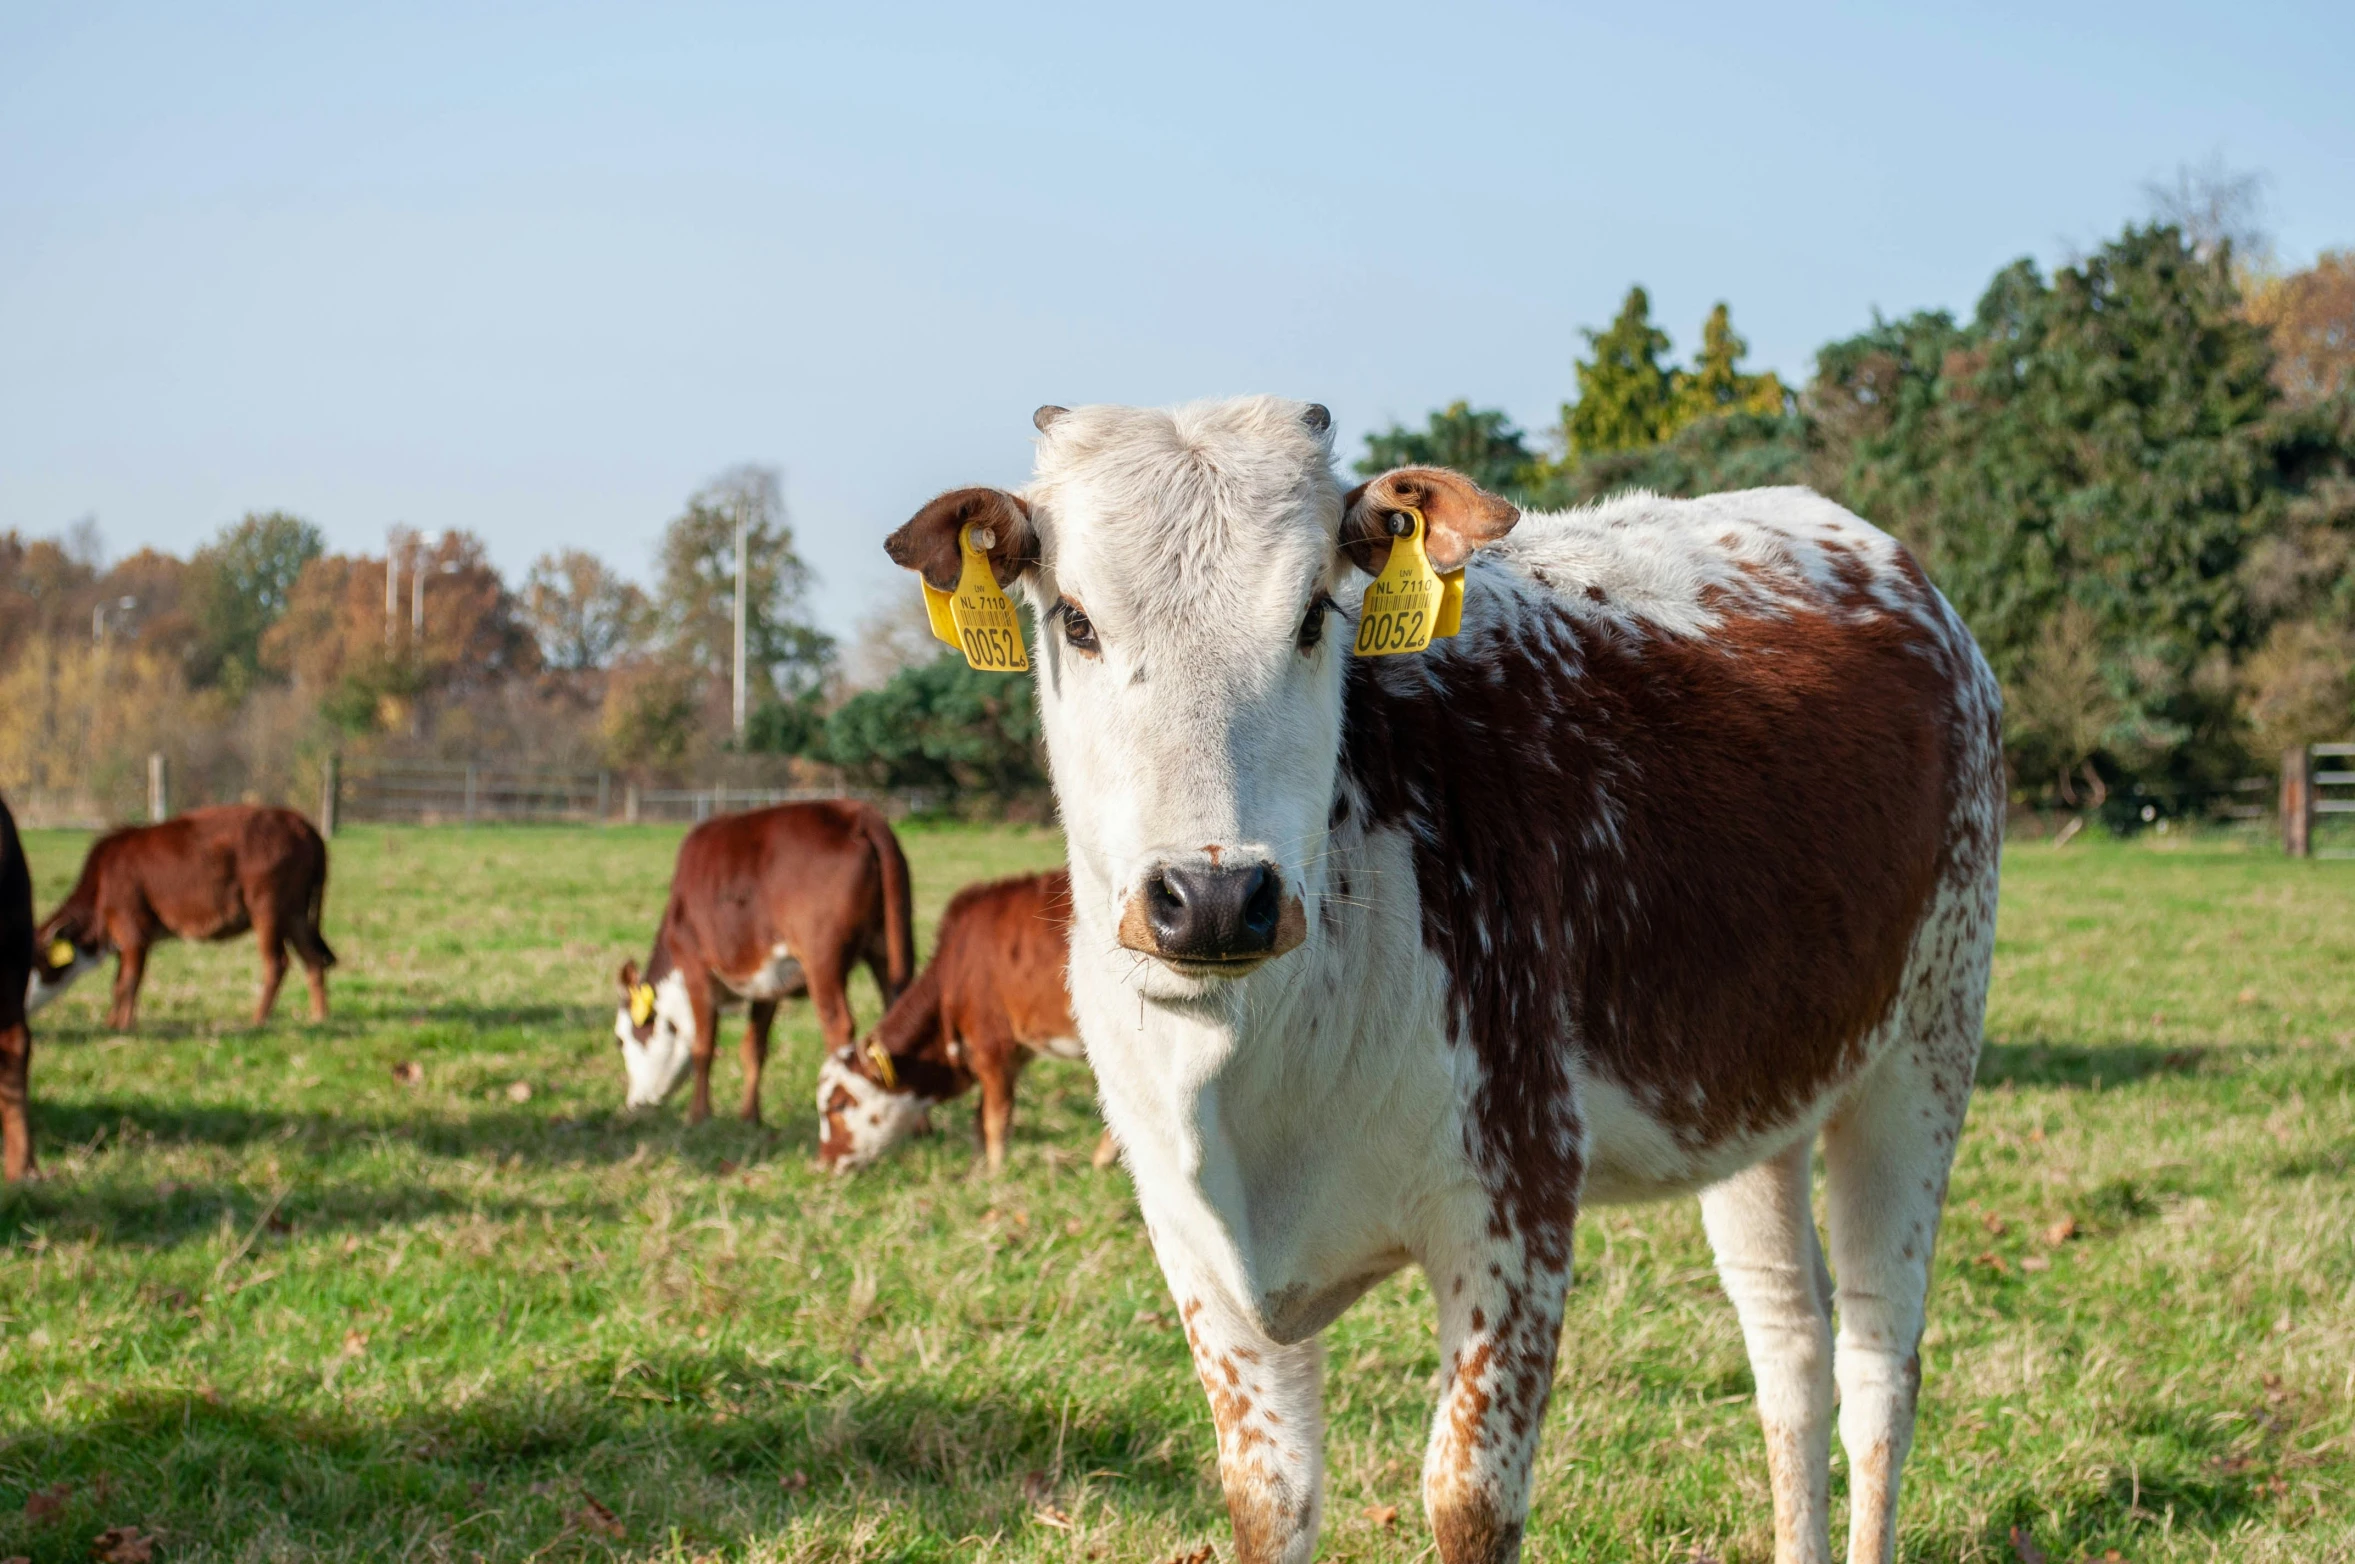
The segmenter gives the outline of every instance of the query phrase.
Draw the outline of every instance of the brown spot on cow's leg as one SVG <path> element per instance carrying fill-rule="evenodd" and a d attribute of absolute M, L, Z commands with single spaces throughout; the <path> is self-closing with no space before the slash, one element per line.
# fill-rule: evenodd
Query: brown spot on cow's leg
<path fill-rule="evenodd" d="M 1189 1296 L 1180 1306 L 1196 1370 L 1208 1398 L 1217 1430 L 1220 1477 L 1233 1531 L 1237 1564 L 1305 1564 L 1314 1551 L 1321 1504 L 1322 1460 L 1319 1396 L 1322 1351 L 1314 1341 L 1283 1345 L 1266 1338 L 1237 1311 Z"/>
<path fill-rule="evenodd" d="M 33 1171 L 35 1164 L 29 1121 L 29 1068 L 32 1040 L 29 1028 L 20 1022 L 0 1031 L 0 1169 L 9 1183 L 21 1180 Z"/>
<path fill-rule="evenodd" d="M 1550 1393 L 1567 1271 L 1533 1261 L 1531 1250 L 1568 1253 L 1567 1223 L 1564 1232 L 1546 1234 L 1541 1245 L 1524 1242 L 1518 1234 L 1433 1267 L 1434 1292 L 1440 1299 L 1440 1342 L 1445 1381 L 1424 1466 L 1424 1500 L 1442 1564 L 1489 1564 L 1518 1557 L 1536 1449 Z"/>

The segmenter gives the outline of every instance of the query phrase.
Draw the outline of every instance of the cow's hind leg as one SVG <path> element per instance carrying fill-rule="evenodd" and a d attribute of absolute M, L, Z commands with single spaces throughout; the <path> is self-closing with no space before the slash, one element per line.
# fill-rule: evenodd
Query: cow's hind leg
<path fill-rule="evenodd" d="M 1828 1474 L 1832 1400 L 1831 1280 L 1825 1268 L 1810 1199 L 1811 1135 L 1778 1157 L 1754 1166 L 1701 1194 L 1702 1215 L 1724 1288 L 1736 1307 L 1753 1372 L 1775 1508 L 1775 1564 L 1829 1564 Z"/>
<path fill-rule="evenodd" d="M 299 919 L 288 935 L 296 955 L 302 964 L 309 993 L 309 1013 L 311 1021 L 324 1023 L 328 1018 L 327 970 L 335 964 L 335 957 L 314 921 L 307 914 Z"/>
<path fill-rule="evenodd" d="M 1322 1352 L 1316 1339 L 1284 1345 L 1267 1338 L 1212 1287 L 1193 1288 L 1173 1273 L 1171 1279 L 1197 1372 L 1208 1396 L 1216 1428 L 1220 1478 L 1233 1532 L 1235 1564 L 1306 1564 L 1314 1553 L 1321 1516 L 1323 1466 L 1321 1396 Z"/>
<path fill-rule="evenodd" d="M 754 1000 L 748 1006 L 747 1025 L 742 1044 L 744 1095 L 740 1115 L 747 1123 L 760 1123 L 760 1092 L 763 1073 L 770 1046 L 771 1031 L 777 1007 L 775 1000 Z"/>
<path fill-rule="evenodd" d="M 1839 1317 L 1834 1369 L 1840 1392 L 1839 1430 L 1849 1463 L 1851 1564 L 1885 1564 L 1894 1557 L 1900 1477 L 1914 1429 L 1928 1281 L 1949 1172 L 1975 1073 L 1984 1000 L 1986 951 L 1981 945 L 1957 954 L 1951 971 L 1908 984 L 1907 1027 L 1824 1131 L 1829 1228 Z"/>

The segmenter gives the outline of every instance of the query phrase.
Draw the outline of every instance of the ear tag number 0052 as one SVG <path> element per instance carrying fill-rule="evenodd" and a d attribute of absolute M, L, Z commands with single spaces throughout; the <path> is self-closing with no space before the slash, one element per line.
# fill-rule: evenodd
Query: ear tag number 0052
<path fill-rule="evenodd" d="M 1425 548 L 1425 518 L 1419 509 L 1409 508 L 1403 513 L 1412 520 L 1411 532 L 1393 539 L 1387 564 L 1364 594 L 1353 652 L 1359 656 L 1380 656 L 1423 651 L 1432 639 L 1455 635 L 1460 625 L 1464 572 L 1460 568 L 1442 575 L 1432 570 Z"/>
<path fill-rule="evenodd" d="M 938 591 L 927 582 L 922 583 L 930 626 L 937 637 L 959 648 L 975 671 L 1020 672 L 1028 668 L 1016 610 L 998 584 L 984 548 L 976 547 L 971 526 L 960 529 L 961 575 L 954 593 Z"/>

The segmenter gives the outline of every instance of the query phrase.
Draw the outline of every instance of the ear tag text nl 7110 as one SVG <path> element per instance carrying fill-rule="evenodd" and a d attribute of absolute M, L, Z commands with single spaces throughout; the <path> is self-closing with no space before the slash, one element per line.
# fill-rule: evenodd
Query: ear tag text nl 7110
<path fill-rule="evenodd" d="M 1364 594 L 1353 651 L 1359 657 L 1421 652 L 1440 629 L 1441 615 L 1448 592 L 1445 581 L 1431 568 L 1424 548 L 1425 518 L 1419 509 L 1410 508 L 1401 513 L 1411 521 L 1411 531 L 1393 538 L 1387 563 Z"/>
<path fill-rule="evenodd" d="M 958 644 L 971 667 L 981 672 L 1025 672 L 1028 666 L 1016 611 L 996 581 L 986 550 L 995 540 L 986 530 L 968 526 L 960 530 L 961 577 L 949 604 Z M 975 531 L 983 531 L 985 540 L 977 547 Z"/>

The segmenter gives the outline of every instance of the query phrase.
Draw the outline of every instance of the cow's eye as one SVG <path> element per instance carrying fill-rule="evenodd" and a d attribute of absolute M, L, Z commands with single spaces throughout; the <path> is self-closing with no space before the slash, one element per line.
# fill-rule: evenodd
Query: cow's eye
<path fill-rule="evenodd" d="M 1327 595 L 1320 593 L 1308 606 L 1297 632 L 1296 645 L 1303 654 L 1313 651 L 1321 642 L 1328 612 L 1339 606 Z"/>
<path fill-rule="evenodd" d="M 1100 652 L 1100 644 L 1095 628 L 1083 609 L 1067 598 L 1058 603 L 1057 616 L 1061 621 L 1064 637 L 1069 645 L 1085 654 L 1094 655 Z"/>

